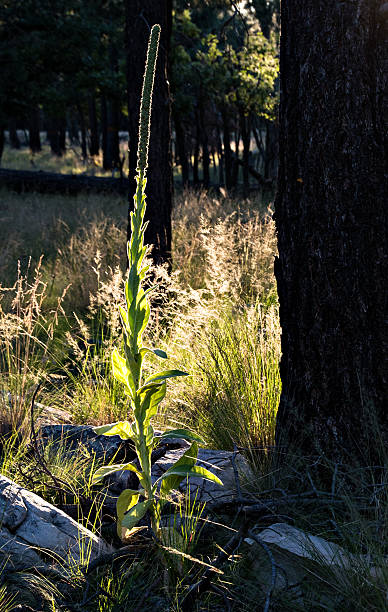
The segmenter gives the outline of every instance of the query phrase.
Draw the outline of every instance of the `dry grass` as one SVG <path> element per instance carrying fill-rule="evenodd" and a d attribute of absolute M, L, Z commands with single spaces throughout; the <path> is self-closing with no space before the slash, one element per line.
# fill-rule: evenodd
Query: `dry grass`
<path fill-rule="evenodd" d="M 65 316 L 62 304 L 66 293 L 66 287 L 58 298 L 55 307 L 48 310 L 43 308 L 48 286 L 42 279 L 41 259 L 34 271 L 27 267 L 26 273 L 22 274 L 19 267 L 17 280 L 11 289 L 0 287 L 0 435 L 18 431 L 23 433 L 28 419 L 28 410 L 32 395 L 37 385 L 43 381 L 47 373 L 55 367 L 56 357 L 52 349 L 56 341 L 55 336 L 60 317 Z"/>
<path fill-rule="evenodd" d="M 165 413 L 180 421 L 190 421 L 193 426 L 204 431 L 213 445 L 228 447 L 234 441 L 242 445 L 272 441 L 280 383 L 278 372 L 280 344 L 273 262 L 276 245 L 274 226 L 270 211 L 262 210 L 261 202 L 247 201 L 239 205 L 227 196 L 212 197 L 202 192 L 186 192 L 177 198 L 173 218 L 173 251 L 174 271 L 170 277 L 163 267 L 153 271 L 160 281 L 159 290 L 156 294 L 149 343 L 164 346 L 173 364 L 185 366 L 192 376 L 171 386 Z M 70 408 L 78 421 L 105 422 L 126 416 L 127 408 L 120 389 L 111 376 L 109 359 L 112 348 L 121 341 L 118 313 L 125 262 L 126 205 L 120 199 L 100 196 L 81 196 L 69 198 L 31 194 L 16 195 L 3 192 L 2 205 L 12 229 L 9 249 L 4 254 L 0 269 L 6 278 L 10 277 L 22 244 L 25 252 L 20 269 L 30 254 L 36 262 L 42 251 L 46 255 L 39 267 L 40 280 L 45 286 L 45 299 L 41 306 L 41 313 L 54 308 L 59 295 L 70 284 L 62 304 L 71 320 L 71 327 L 62 326 L 58 349 L 70 382 L 63 388 L 60 403 Z M 221 428 L 221 412 L 229 415 Z M 256 423 L 248 432 L 247 421 Z"/>

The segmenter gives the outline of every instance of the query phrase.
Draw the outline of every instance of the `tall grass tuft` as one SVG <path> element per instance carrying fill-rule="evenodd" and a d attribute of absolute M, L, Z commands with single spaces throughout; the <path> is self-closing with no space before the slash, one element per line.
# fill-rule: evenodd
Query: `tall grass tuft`
<path fill-rule="evenodd" d="M 55 307 L 45 312 L 44 303 L 47 293 L 47 285 L 42 279 L 41 258 L 33 272 L 27 266 L 27 272 L 22 274 L 19 266 L 17 280 L 12 288 L 0 287 L 0 435 L 21 431 L 26 428 L 29 407 L 32 395 L 37 386 L 56 365 L 55 351 L 53 351 L 55 333 L 59 323 L 59 318 L 64 315 L 62 304 L 66 291 L 66 287 L 61 296 L 57 298 Z"/>

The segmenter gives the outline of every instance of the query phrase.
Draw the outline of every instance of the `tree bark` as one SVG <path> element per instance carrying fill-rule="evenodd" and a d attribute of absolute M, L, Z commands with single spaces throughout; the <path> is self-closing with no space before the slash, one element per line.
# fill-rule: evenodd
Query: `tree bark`
<path fill-rule="evenodd" d="M 171 262 L 171 225 L 172 191 L 171 136 L 171 126 L 170 122 L 171 108 L 168 73 L 169 69 L 168 61 L 172 21 L 172 1 L 156 2 L 152 0 L 126 0 L 126 41 L 129 125 L 129 170 L 130 182 L 129 207 L 132 211 L 135 188 L 136 158 L 138 135 L 139 110 L 147 46 L 150 28 L 158 22 L 161 26 L 161 37 L 156 69 L 151 121 L 151 134 L 149 152 L 149 167 L 147 177 L 147 218 L 149 222 L 145 236 L 146 243 L 153 245 L 152 257 L 155 263 Z M 130 234 L 130 228 L 128 224 L 128 239 Z"/>
<path fill-rule="evenodd" d="M 265 157 L 264 172 L 265 178 L 271 180 L 276 179 L 278 170 L 278 161 L 279 157 L 278 144 L 278 134 L 279 130 L 277 121 L 271 121 L 267 120 L 266 123 Z"/>
<path fill-rule="evenodd" d="M 280 138 L 280 168 L 275 210 L 279 255 L 274 265 L 279 292 L 282 339 L 281 375 L 283 388 L 277 419 L 277 443 L 288 448 L 297 446 L 304 455 L 324 454 L 334 461 L 378 462 L 377 437 L 388 443 L 388 415 L 386 399 L 388 376 L 387 358 L 386 289 L 388 274 L 386 239 L 388 227 L 384 174 L 386 166 L 384 118 L 386 99 L 387 50 L 384 46 L 384 23 L 378 21 L 377 10 L 384 3 L 365 0 L 342 2 L 330 0 L 282 0 Z"/>

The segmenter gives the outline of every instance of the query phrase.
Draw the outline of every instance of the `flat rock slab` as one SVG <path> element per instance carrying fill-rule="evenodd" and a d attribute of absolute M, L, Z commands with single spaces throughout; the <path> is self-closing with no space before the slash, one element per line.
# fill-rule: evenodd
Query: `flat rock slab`
<path fill-rule="evenodd" d="M 316 562 L 323 565 L 337 565 L 343 567 L 349 567 L 354 557 L 343 548 L 336 544 L 328 541 L 320 537 L 309 534 L 293 526 L 283 523 L 276 523 L 260 533 L 260 540 L 274 548 L 274 547 L 290 556 L 294 556 L 303 559 Z"/>
<path fill-rule="evenodd" d="M 181 482 L 180 491 L 187 493 L 189 488 L 191 501 L 195 499 L 199 503 L 206 503 L 210 509 L 212 505 L 217 505 L 224 502 L 229 504 L 235 500 L 237 495 L 236 482 L 232 459 L 234 452 L 208 449 L 199 449 L 197 465 L 205 468 L 220 478 L 224 485 L 222 486 L 210 481 L 194 477 L 188 479 L 188 486 L 186 481 Z M 155 463 L 152 469 L 152 475 L 154 481 L 158 478 L 178 460 L 187 448 L 179 448 L 181 449 L 170 450 L 159 460 Z M 238 472 L 241 485 L 253 478 L 252 472 L 245 458 L 238 453 L 235 458 L 235 464 Z"/>
<path fill-rule="evenodd" d="M 130 442 L 122 440 L 118 435 L 112 436 L 97 435 L 94 431 L 94 427 L 87 425 L 78 425 L 65 424 L 61 425 L 46 425 L 41 427 L 39 435 L 41 443 L 45 446 L 51 444 L 54 449 L 61 447 L 61 451 L 66 448 L 66 453 L 70 456 L 75 454 L 80 451 L 80 447 L 92 456 L 99 460 L 108 462 L 114 459 L 115 463 L 121 463 L 126 461 L 130 461 L 135 458 L 135 453 L 132 445 Z"/>
<path fill-rule="evenodd" d="M 13 569 L 23 570 L 33 567 L 45 567 L 47 556 L 50 552 L 69 562 L 78 562 L 89 555 L 91 560 L 102 553 L 106 553 L 112 550 L 103 540 L 37 495 L 27 490 L 4 476 L 0 475 L 0 558 L 3 562 L 6 558 Z"/>

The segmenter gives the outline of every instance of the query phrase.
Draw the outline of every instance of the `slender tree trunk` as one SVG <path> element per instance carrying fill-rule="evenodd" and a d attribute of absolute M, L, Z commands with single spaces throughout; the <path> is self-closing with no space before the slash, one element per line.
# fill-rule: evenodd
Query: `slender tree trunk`
<path fill-rule="evenodd" d="M 199 158 L 200 136 L 200 127 L 199 123 L 198 112 L 196 108 L 195 117 L 196 121 L 195 142 L 194 146 L 193 165 L 193 182 L 195 186 L 199 185 Z"/>
<path fill-rule="evenodd" d="M 81 138 L 81 152 L 83 160 L 87 160 L 87 142 L 86 131 L 85 118 L 81 103 L 78 103 L 77 106 L 78 114 L 80 122 Z"/>
<path fill-rule="evenodd" d="M 119 107 L 119 103 L 117 99 L 111 99 L 108 104 L 108 122 L 107 145 L 112 162 L 111 167 L 114 169 L 120 169 L 120 154 L 119 131 L 120 114 Z"/>
<path fill-rule="evenodd" d="M 236 188 L 237 186 L 239 174 L 239 153 L 240 135 L 239 131 L 238 126 L 236 126 L 235 135 L 235 157 L 233 161 L 232 174 L 232 188 Z"/>
<path fill-rule="evenodd" d="M 61 153 L 62 154 L 66 152 L 66 120 L 64 119 L 61 123 L 59 129 L 59 136 L 58 134 L 59 141 L 59 145 Z"/>
<path fill-rule="evenodd" d="M 223 135 L 224 145 L 225 167 L 225 179 L 226 187 L 229 191 L 233 185 L 233 175 L 232 171 L 233 165 L 232 161 L 231 140 L 230 127 L 229 123 L 229 119 L 227 111 L 224 106 L 222 109 Z"/>
<path fill-rule="evenodd" d="M 74 145 L 79 144 L 79 128 L 77 120 L 74 112 L 74 108 L 72 108 L 71 111 L 71 115 L 70 115 L 68 124 L 69 128 L 69 139 L 71 144 Z"/>
<path fill-rule="evenodd" d="M 224 186 L 225 182 L 224 177 L 224 158 L 223 154 L 222 147 L 221 135 L 219 127 L 216 129 L 218 130 L 217 137 L 217 148 L 218 160 L 219 178 L 219 182 L 220 186 Z"/>
<path fill-rule="evenodd" d="M 105 169 L 114 170 L 120 168 L 119 126 L 120 115 L 119 106 L 119 102 L 114 96 L 110 96 L 107 100 L 104 96 L 102 102 L 102 109 L 105 114 L 105 147 L 103 147 L 103 164 Z M 116 78 L 118 70 L 118 55 L 115 47 L 112 42 L 110 45 L 110 65 L 112 76 Z"/>
<path fill-rule="evenodd" d="M 59 130 L 58 119 L 53 117 L 47 117 L 47 137 L 49 141 L 52 154 L 60 157 L 62 154 L 60 143 L 60 137 Z"/>
<path fill-rule="evenodd" d="M 181 165 L 182 177 L 182 183 L 183 187 L 187 187 L 189 180 L 189 169 L 188 158 L 186 150 L 185 134 L 182 125 L 180 118 L 176 112 L 173 113 L 174 120 L 176 139 L 176 146 L 178 154 L 179 162 L 180 167 Z"/>
<path fill-rule="evenodd" d="M 29 146 L 32 153 L 41 152 L 40 127 L 40 111 L 38 107 L 36 107 L 31 109 L 29 120 Z"/>
<path fill-rule="evenodd" d="M 117 102 L 118 101 L 112 100 L 107 101 L 105 96 L 102 96 L 101 103 L 102 144 L 103 156 L 103 166 L 105 170 L 112 170 L 120 168 L 119 129 L 119 114 Z"/>
<path fill-rule="evenodd" d="M 89 146 L 89 151 L 91 156 L 97 156 L 99 153 L 99 133 L 97 117 L 96 105 L 96 101 L 94 95 L 91 95 L 88 100 L 89 118 L 90 139 Z"/>
<path fill-rule="evenodd" d="M 172 1 L 156 2 L 152 0 L 126 0 L 126 40 L 129 124 L 129 139 L 130 143 L 129 158 L 130 191 L 129 206 L 132 210 L 133 203 L 132 196 L 135 191 L 136 155 L 138 136 L 139 109 L 145 61 L 150 27 L 156 23 L 160 24 L 162 30 L 156 69 L 151 124 L 151 133 L 149 153 L 149 166 L 147 182 L 147 218 L 149 222 L 145 236 L 146 242 L 153 245 L 152 257 L 156 263 L 171 262 L 171 227 L 172 193 L 171 134 L 171 124 L 170 120 L 171 108 L 168 73 L 169 69 L 169 51 L 172 21 Z M 128 225 L 128 237 L 131 231 Z"/>
<path fill-rule="evenodd" d="M 249 164 L 250 142 L 250 117 L 245 115 L 242 111 L 240 114 L 240 120 L 242 137 L 243 147 L 243 197 L 246 198 L 249 196 Z"/>
<path fill-rule="evenodd" d="M 1 163 L 2 157 L 4 149 L 4 128 L 1 124 L 0 127 L 0 165 Z"/>
<path fill-rule="evenodd" d="M 107 134 L 108 130 L 107 107 L 107 103 L 105 93 L 101 97 L 101 142 L 103 157 L 103 166 L 104 170 L 110 170 L 112 166 L 112 161 L 109 157 L 107 147 Z"/>
<path fill-rule="evenodd" d="M 387 250 L 388 223 L 384 177 L 386 166 L 386 132 L 383 125 L 387 100 L 387 48 L 384 42 L 386 23 L 379 12 L 383 1 L 340 2 L 329 0 L 282 0 L 280 138 L 280 171 L 275 210 L 279 253 L 275 267 L 279 295 L 282 332 L 281 375 L 283 386 L 277 421 L 277 442 L 307 455 L 324 454 L 335 462 L 375 462 L 379 460 L 377 440 L 388 443 L 387 385 L 388 381 L 386 288 L 388 275 Z M 371 421 L 375 418 L 374 433 L 371 437 Z"/>
<path fill-rule="evenodd" d="M 10 144 L 13 149 L 20 149 L 20 141 L 17 132 L 16 125 L 16 121 L 12 118 L 9 122 L 9 132 Z"/>
<path fill-rule="evenodd" d="M 203 99 L 200 93 L 199 108 L 199 115 L 200 135 L 200 139 L 202 147 L 202 154 L 203 176 L 203 184 L 205 188 L 208 188 L 210 183 L 210 175 L 209 171 L 210 161 L 208 140 L 208 136 L 205 121 L 205 112 Z"/>

